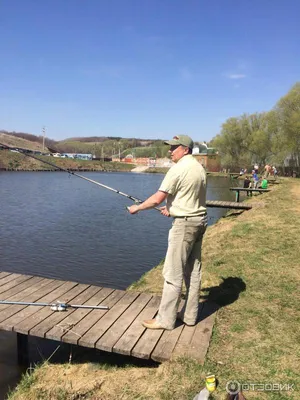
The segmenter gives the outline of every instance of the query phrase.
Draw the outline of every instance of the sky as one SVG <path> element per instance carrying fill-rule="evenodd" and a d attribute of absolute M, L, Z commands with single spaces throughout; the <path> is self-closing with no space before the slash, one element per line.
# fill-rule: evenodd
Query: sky
<path fill-rule="evenodd" d="M 42 126 L 46 127 L 46 137 L 57 140 L 81 136 L 118 136 L 126 138 L 167 139 L 177 134 L 188 134 L 196 141 L 209 141 L 220 132 L 222 123 L 228 118 L 246 113 L 269 111 L 299 79 L 300 65 L 300 2 L 295 0 L 44 0 L 0 0 L 0 129 L 42 135 Z"/>

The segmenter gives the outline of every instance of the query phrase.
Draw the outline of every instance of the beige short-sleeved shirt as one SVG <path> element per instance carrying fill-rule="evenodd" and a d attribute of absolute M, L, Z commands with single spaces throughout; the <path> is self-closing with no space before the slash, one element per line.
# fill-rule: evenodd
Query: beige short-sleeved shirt
<path fill-rule="evenodd" d="M 172 217 L 193 216 L 198 216 L 206 213 L 206 172 L 202 166 L 192 155 L 188 154 L 183 157 L 169 170 L 160 186 L 159 190 L 168 193 L 167 202 L 167 209 Z"/>

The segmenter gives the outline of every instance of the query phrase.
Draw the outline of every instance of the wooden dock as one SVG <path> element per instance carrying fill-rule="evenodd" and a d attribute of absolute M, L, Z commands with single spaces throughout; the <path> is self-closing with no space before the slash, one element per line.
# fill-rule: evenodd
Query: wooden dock
<path fill-rule="evenodd" d="M 209 207 L 224 208 L 233 209 L 248 210 L 252 208 L 252 205 L 250 204 L 238 204 L 235 202 L 223 201 L 211 200 L 207 200 L 206 202 L 206 206 Z"/>
<path fill-rule="evenodd" d="M 269 192 L 270 190 L 270 189 L 252 188 L 245 188 L 237 187 L 233 187 L 229 189 L 232 191 L 235 191 L 236 193 L 236 202 L 239 202 L 240 198 L 240 192 L 246 192 L 251 194 L 251 196 L 253 192 L 259 192 L 257 193 L 261 194 L 265 192 Z"/>
<path fill-rule="evenodd" d="M 177 356 L 188 355 L 203 363 L 208 348 L 213 326 L 215 313 L 219 307 L 212 303 L 201 303 L 198 322 L 194 327 L 187 326 L 179 321 L 174 330 L 150 330 L 143 327 L 141 322 L 146 319 L 151 319 L 156 315 L 160 301 L 160 297 L 155 295 L 113 289 L 74 282 L 58 280 L 6 272 L 0 272 L 0 301 L 7 301 L 37 303 L 52 303 L 58 300 L 72 304 L 87 305 L 94 306 L 98 305 L 109 306 L 108 310 L 80 308 L 69 308 L 65 311 L 52 311 L 50 306 L 18 305 L 0 304 L 0 329 L 17 333 L 19 361 L 23 364 L 27 359 L 27 344 L 28 336 L 34 336 L 125 355 L 162 362 Z"/>

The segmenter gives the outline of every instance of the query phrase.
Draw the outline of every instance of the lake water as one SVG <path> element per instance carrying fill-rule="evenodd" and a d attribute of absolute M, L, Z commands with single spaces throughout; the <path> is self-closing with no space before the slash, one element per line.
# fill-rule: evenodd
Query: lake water
<path fill-rule="evenodd" d="M 124 289 L 143 274 L 158 264 L 165 255 L 167 243 L 167 234 L 173 219 L 164 217 L 157 211 L 151 210 L 132 216 L 124 208 L 132 203 L 129 199 L 75 177 L 62 172 L 0 172 L 0 205 L 1 209 L 0 228 L 0 270 L 28 274 Z M 113 173 L 95 173 L 84 173 L 85 176 L 138 198 L 145 199 L 159 188 L 164 175 L 156 174 Z M 20 377 L 21 370 L 16 363 L 16 335 L 10 332 L 0 332 L 0 399 L 5 398 L 8 388 L 16 385 Z M 230 183 L 229 179 L 209 176 L 207 199 L 214 200 L 234 201 L 234 194 L 228 190 Z M 36 338 L 30 338 L 30 357 L 33 363 L 49 357 L 57 347 L 57 343 Z M 208 208 L 209 224 L 213 223 L 225 213 L 227 209 Z M 56 355 L 66 362 L 63 345 Z"/>
<path fill-rule="evenodd" d="M 0 270 L 100 285 L 120 289 L 124 289 L 143 274 L 158 264 L 164 257 L 167 245 L 167 234 L 173 219 L 164 217 L 157 210 L 149 210 L 133 216 L 128 213 L 125 207 L 132 204 L 132 201 L 115 193 L 63 172 L 0 172 L 0 201 L 1 209 L 0 232 Z M 164 175 L 158 174 L 108 173 L 95 172 L 84 174 L 89 178 L 141 199 L 145 199 L 159 188 Z M 234 200 L 234 194 L 228 190 L 230 183 L 229 179 L 209 176 L 207 200 Z M 225 213 L 225 209 L 208 208 L 209 224 L 213 223 Z"/>

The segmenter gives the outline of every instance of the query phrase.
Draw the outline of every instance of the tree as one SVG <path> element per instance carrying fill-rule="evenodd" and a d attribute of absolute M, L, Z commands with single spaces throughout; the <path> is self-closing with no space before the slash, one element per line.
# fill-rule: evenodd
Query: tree
<path fill-rule="evenodd" d="M 277 115 L 280 134 L 281 136 L 280 141 L 285 148 L 286 152 L 291 155 L 295 162 L 295 166 L 299 167 L 300 157 L 300 82 L 297 82 L 292 88 L 285 96 L 280 99 L 275 108 Z"/>
<path fill-rule="evenodd" d="M 252 156 L 252 162 L 255 162 L 261 165 L 265 165 L 272 155 L 272 128 L 270 124 L 270 118 L 268 113 L 256 113 L 248 116 L 249 130 L 250 131 L 249 138 L 249 151 Z"/>
<path fill-rule="evenodd" d="M 212 141 L 212 145 L 219 150 L 219 152 L 222 157 L 222 164 L 227 167 L 233 168 L 237 168 L 241 165 L 243 165 L 248 162 L 249 156 L 247 136 L 247 131 L 244 127 L 245 123 L 245 118 L 244 116 L 240 118 L 230 118 L 222 125 L 222 129 L 220 134 L 215 137 Z"/>

